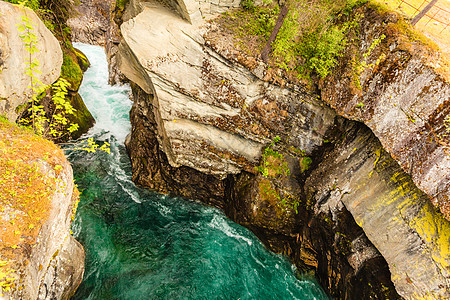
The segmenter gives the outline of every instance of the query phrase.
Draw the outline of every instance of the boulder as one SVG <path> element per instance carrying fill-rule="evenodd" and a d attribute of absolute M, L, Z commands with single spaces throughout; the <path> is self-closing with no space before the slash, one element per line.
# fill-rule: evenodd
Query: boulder
<path fill-rule="evenodd" d="M 10 121 L 16 121 L 19 108 L 25 104 L 30 98 L 32 94 L 30 86 L 30 76 L 26 74 L 27 65 L 30 63 L 30 52 L 26 50 L 24 40 L 20 38 L 21 32 L 18 31 L 18 26 L 24 22 L 23 17 L 29 18 L 32 25 L 31 33 L 35 34 L 37 39 L 35 46 L 38 51 L 31 55 L 31 59 L 39 64 L 36 68 L 40 72 L 34 72 L 34 76 L 45 85 L 51 84 L 59 78 L 63 59 L 62 51 L 58 41 L 46 27 L 36 14 L 32 10 L 7 3 L 0 0 L 0 114 L 6 115 Z"/>
<path fill-rule="evenodd" d="M 2 280 L 0 287 L 0 299 L 69 299 L 75 292 L 83 277 L 85 256 L 83 247 L 71 236 L 70 227 L 79 199 L 79 194 L 74 184 L 72 169 L 63 152 L 53 143 L 36 136 L 26 129 L 22 129 L 4 120 L 0 120 L 0 143 L 3 153 L 0 159 L 1 179 L 2 185 L 0 189 L 1 196 L 0 231 L 0 274 L 7 274 L 6 281 Z"/>

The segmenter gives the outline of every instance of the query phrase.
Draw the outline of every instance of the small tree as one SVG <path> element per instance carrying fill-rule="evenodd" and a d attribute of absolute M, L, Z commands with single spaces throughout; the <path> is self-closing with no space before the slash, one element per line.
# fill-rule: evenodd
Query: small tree
<path fill-rule="evenodd" d="M 276 22 L 273 30 L 265 46 L 262 50 L 261 53 L 261 57 L 263 61 L 267 64 L 269 63 L 269 57 L 270 53 L 272 50 L 272 44 L 276 39 L 279 32 L 289 11 L 289 3 L 286 3 L 287 0 L 278 0 L 278 4 L 280 8 L 280 11 Z"/>

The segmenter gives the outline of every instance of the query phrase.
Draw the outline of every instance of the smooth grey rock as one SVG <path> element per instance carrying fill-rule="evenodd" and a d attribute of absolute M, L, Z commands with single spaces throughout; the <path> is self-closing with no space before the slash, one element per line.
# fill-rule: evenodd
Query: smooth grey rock
<path fill-rule="evenodd" d="M 21 33 L 18 30 L 18 25 L 23 22 L 21 17 L 26 16 L 31 19 L 34 27 L 32 31 L 37 37 L 37 42 L 35 46 L 39 52 L 33 54 L 32 59 L 38 61 L 39 65 L 37 68 L 41 73 L 34 72 L 34 76 L 45 85 L 51 84 L 56 81 L 60 75 L 63 58 L 62 51 L 58 41 L 46 27 L 36 14 L 32 10 L 7 3 L 0 0 L 0 57 L 1 61 L 0 66 L 0 114 L 6 115 L 10 121 L 15 121 L 18 116 L 16 108 L 22 105 L 31 99 L 32 92 L 30 87 L 30 76 L 26 75 L 27 62 L 29 63 L 30 54 L 25 48 L 24 42 L 20 37 Z"/>
<path fill-rule="evenodd" d="M 288 127 L 289 137 L 296 147 L 310 153 L 323 142 L 323 135 L 333 122 L 333 115 L 330 109 L 321 106 L 311 95 L 298 93 L 269 84 L 261 80 L 240 65 L 229 61 L 206 46 L 202 34 L 206 29 L 202 23 L 192 25 L 165 8 L 154 3 L 144 7 L 135 17 L 122 24 L 121 29 L 124 39 L 119 47 L 118 60 L 121 71 L 131 80 L 137 83 L 146 93 L 154 95 L 152 106 L 158 123 L 160 143 L 171 165 L 175 167 L 188 166 L 205 173 L 220 176 L 238 173 L 247 163 L 256 164 L 262 149 L 273 137 L 273 127 Z M 295 111 L 288 125 L 282 123 L 282 119 L 286 120 L 287 110 Z M 225 158 L 222 153 L 227 153 L 240 159 Z M 311 109 L 318 113 L 310 113 Z"/>

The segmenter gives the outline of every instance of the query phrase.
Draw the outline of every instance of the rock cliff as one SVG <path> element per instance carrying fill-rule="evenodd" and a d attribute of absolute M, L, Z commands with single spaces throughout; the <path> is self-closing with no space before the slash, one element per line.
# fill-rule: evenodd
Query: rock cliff
<path fill-rule="evenodd" d="M 51 114 L 55 111 L 52 99 L 52 90 L 50 86 L 60 77 L 65 79 L 71 84 L 68 88 L 67 98 L 76 111 L 68 117 L 71 122 L 79 125 L 79 129 L 72 133 L 64 135 L 62 139 L 51 137 L 58 141 L 78 138 L 94 124 L 94 119 L 87 109 L 78 91 L 83 75 L 80 65 L 86 64 L 86 59 L 82 53 L 74 51 L 70 44 L 65 44 L 62 51 L 60 43 L 34 12 L 27 8 L 0 1 L 1 14 L 0 39 L 0 114 L 7 116 L 10 121 L 15 122 L 20 118 L 26 118 L 31 114 L 26 110 L 32 105 L 28 103 L 36 92 L 32 92 L 31 81 L 33 77 L 33 88 L 38 89 L 46 86 L 45 92 L 40 98 L 40 105 L 42 105 L 48 119 L 52 119 Z M 25 45 L 28 38 L 36 36 L 31 42 L 32 54 L 27 50 Z M 19 31 L 19 26 L 26 26 L 31 27 L 23 31 Z M 31 78 L 29 73 L 30 63 L 33 69 Z"/>
<path fill-rule="evenodd" d="M 359 9 L 358 13 L 365 17 L 360 21 L 359 34 L 356 38 L 358 42 L 348 48 L 338 67 L 321 85 L 321 98 L 336 110 L 338 114 L 347 118 L 364 122 L 374 133 L 388 152 L 412 178 L 415 184 L 430 197 L 435 205 L 450 219 L 450 137 L 448 133 L 450 122 L 450 83 L 436 69 L 440 64 L 439 56 L 417 42 L 417 37 L 410 38 L 414 33 L 408 31 L 395 14 L 384 13 L 380 15 L 376 10 Z M 379 46 L 373 47 L 379 42 Z"/>
<path fill-rule="evenodd" d="M 16 121 L 19 114 L 18 107 L 23 106 L 30 98 L 31 93 L 30 82 L 30 77 L 26 73 L 27 61 L 31 54 L 26 50 L 24 42 L 20 37 L 22 33 L 18 31 L 18 26 L 24 23 L 23 18 L 29 18 L 34 27 L 33 29 L 37 39 L 35 46 L 39 52 L 34 53 L 32 59 L 36 59 L 39 63 L 37 69 L 41 72 L 36 72 L 37 79 L 45 85 L 54 83 L 60 75 L 63 58 L 62 52 L 58 41 L 46 27 L 34 12 L 27 8 L 21 8 L 6 2 L 0 1 L 0 114 L 7 115 L 10 121 Z"/>
<path fill-rule="evenodd" d="M 336 298 L 357 299 L 373 297 L 418 299 L 424 297 L 449 298 L 449 223 L 432 206 L 428 196 L 418 189 L 415 183 L 432 197 L 439 198 L 434 191 L 445 191 L 448 186 L 448 170 L 437 177 L 437 171 L 447 167 L 447 158 L 441 143 L 433 143 L 433 157 L 419 156 L 439 167 L 427 169 L 427 176 L 419 177 L 397 157 L 395 149 L 403 147 L 405 134 L 395 127 L 399 124 L 415 133 L 428 129 L 424 123 L 410 121 L 400 109 L 410 109 L 403 102 L 421 93 L 421 99 L 434 99 L 431 106 L 412 110 L 426 114 L 423 118 L 437 114 L 441 123 L 425 132 L 425 136 L 442 133 L 443 117 L 448 109 L 448 84 L 415 56 L 389 34 L 388 28 L 397 21 L 390 15 L 379 16 L 372 8 L 362 7 L 365 17 L 360 20 L 361 33 L 359 52 L 366 53 L 375 39 L 384 34 L 389 37 L 369 57 L 368 66 L 385 53 L 376 68 L 385 68 L 393 77 L 386 78 L 369 68 L 358 74 L 361 86 L 360 92 L 348 91 L 349 60 L 344 60 L 330 79 L 320 82 L 320 93 L 313 93 L 297 85 L 281 86 L 265 81 L 266 69 L 256 58 L 247 57 L 243 68 L 241 54 L 230 47 L 220 47 L 211 32 L 218 31 L 214 24 L 205 23 L 195 17 L 199 9 L 203 15 L 212 14 L 199 3 L 185 2 L 186 10 L 179 10 L 148 1 L 131 1 L 121 28 L 123 39 L 119 47 L 118 67 L 134 84 L 134 104 L 131 112 L 132 132 L 126 142 L 132 162 L 134 181 L 147 187 L 204 201 L 222 207 L 232 219 L 250 228 L 274 251 L 286 253 L 303 269 L 314 269 L 322 285 Z M 339 115 L 366 122 L 375 134 L 362 124 L 344 119 Z M 410 64 L 407 68 L 399 67 L 398 55 L 411 58 L 400 60 Z M 389 98 L 394 100 L 378 101 L 377 113 L 373 114 L 374 100 Z M 383 110 L 399 113 L 388 118 Z M 435 178 L 435 182 L 426 189 L 428 178 Z M 321 98 L 332 105 L 336 111 L 328 107 Z M 423 76 L 415 78 L 420 69 Z M 411 147 L 404 146 L 404 151 L 410 151 Z M 401 167 L 412 174 L 412 179 Z M 346 53 L 355 53 L 353 48 Z"/>
<path fill-rule="evenodd" d="M 0 205 L 0 299 L 68 299 L 75 291 L 82 279 L 84 268 L 84 249 L 70 234 L 70 224 L 74 214 L 78 200 L 78 192 L 73 182 L 72 170 L 62 151 L 51 142 L 35 136 L 27 130 L 19 128 L 5 120 L 0 120 L 0 150 L 2 154 L 0 158 Z"/>

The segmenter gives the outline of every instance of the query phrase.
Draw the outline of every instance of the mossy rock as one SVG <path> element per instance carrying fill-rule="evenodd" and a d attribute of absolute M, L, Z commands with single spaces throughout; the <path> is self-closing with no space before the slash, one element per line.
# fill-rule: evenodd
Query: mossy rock
<path fill-rule="evenodd" d="M 83 77 L 83 72 L 80 66 L 77 61 L 78 56 L 74 53 L 70 53 L 64 52 L 63 55 L 63 63 L 61 67 L 61 77 L 67 80 L 71 85 L 70 90 L 76 92 L 77 92 L 81 84 Z"/>
<path fill-rule="evenodd" d="M 89 68 L 91 64 L 90 62 L 84 53 L 78 49 L 74 48 L 74 52 L 77 58 L 78 65 L 79 65 L 82 71 L 82 72 L 86 72 L 88 68 Z"/>
<path fill-rule="evenodd" d="M 86 133 L 94 124 L 95 120 L 92 115 L 87 108 L 80 94 L 76 93 L 75 95 L 71 95 L 71 102 L 72 106 L 76 109 L 75 113 L 68 118 L 71 122 L 79 125 L 79 129 L 71 134 L 71 139 L 75 139 L 79 138 L 82 134 Z"/>

